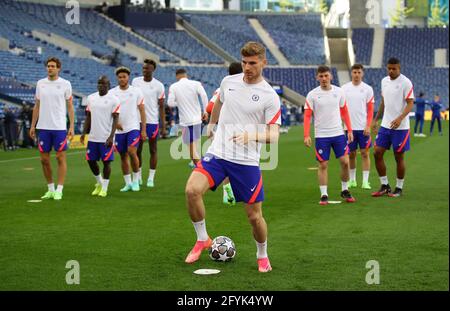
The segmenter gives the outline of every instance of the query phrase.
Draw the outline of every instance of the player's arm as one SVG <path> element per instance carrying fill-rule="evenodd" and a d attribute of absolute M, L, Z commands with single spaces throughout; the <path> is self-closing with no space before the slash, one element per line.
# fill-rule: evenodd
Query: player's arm
<path fill-rule="evenodd" d="M 372 128 L 375 132 L 377 130 L 378 126 L 378 120 L 382 118 L 384 113 L 384 98 L 385 97 L 381 96 L 381 99 L 379 107 L 375 117 L 373 120 L 372 124 Z"/>
<path fill-rule="evenodd" d="M 119 113 L 115 112 L 117 113 L 112 113 L 113 122 L 111 131 L 109 136 L 106 142 L 106 145 L 109 147 L 111 147 L 113 143 L 114 139 L 115 132 L 116 132 L 119 119 Z"/>
<path fill-rule="evenodd" d="M 207 111 L 206 113 L 206 108 L 208 104 L 208 98 L 205 90 L 201 84 L 200 82 L 199 85 L 197 92 L 200 97 L 201 101 L 201 106 L 202 116 L 201 116 L 203 121 L 207 121 L 208 117 L 209 117 Z"/>
<path fill-rule="evenodd" d="M 83 128 L 82 136 L 81 134 L 80 138 L 80 142 L 84 145 L 85 135 L 90 131 L 91 123 L 91 115 L 90 111 L 86 111 L 86 116 Z"/>
<path fill-rule="evenodd" d="M 220 100 L 220 99 L 221 98 L 217 97 L 214 103 L 209 123 L 207 127 L 207 135 L 208 137 L 212 137 L 213 133 L 213 130 L 215 126 L 218 122 L 220 116 L 220 112 L 222 108 L 223 104 Z"/>
<path fill-rule="evenodd" d="M 37 121 L 39 117 L 40 101 L 39 99 L 36 99 L 35 102 L 32 115 L 32 121 L 29 136 L 33 139 L 35 139 L 36 134 L 35 133 L 35 129 Z"/>
<path fill-rule="evenodd" d="M 371 123 L 372 125 L 374 110 L 374 99 L 373 92 L 371 92 L 371 97 L 367 103 L 367 112 L 366 125 L 364 130 L 363 135 L 368 136 L 370 135 Z"/>
<path fill-rule="evenodd" d="M 312 105 L 311 107 L 312 102 L 312 98 L 311 98 L 308 93 L 309 101 L 308 98 L 307 98 L 303 107 L 304 109 L 304 123 L 303 121 L 304 127 L 304 142 L 305 146 L 310 147 L 311 147 L 312 143 L 310 132 L 311 121 L 313 114 Z"/>
<path fill-rule="evenodd" d="M 175 92 L 174 92 L 172 87 L 173 86 L 169 87 L 168 98 L 167 102 L 168 106 L 172 108 L 177 106 Z"/>
<path fill-rule="evenodd" d="M 161 133 L 163 137 L 166 137 L 167 133 L 166 132 L 166 122 L 165 107 L 165 103 L 164 98 L 160 98 L 158 101 L 159 107 L 159 113 L 161 121 L 162 126 Z"/>
<path fill-rule="evenodd" d="M 346 126 L 347 130 L 348 143 L 349 142 L 350 144 L 353 140 L 353 133 L 351 123 L 350 116 L 346 102 L 341 108 L 340 106 L 340 112 L 341 118 Z"/>
<path fill-rule="evenodd" d="M 405 117 L 408 117 L 409 113 L 412 111 L 414 104 L 414 100 L 413 98 L 410 98 L 406 99 L 407 104 L 404 110 L 401 115 L 391 122 L 391 129 L 396 129 L 398 128 Z"/>
<path fill-rule="evenodd" d="M 140 115 L 141 125 L 141 138 L 144 142 L 147 138 L 146 129 L 146 119 L 145 108 L 143 98 L 138 107 Z"/>
<path fill-rule="evenodd" d="M 66 100 L 67 107 L 69 118 L 69 126 L 68 137 L 70 141 L 73 137 L 74 133 L 74 119 L 75 121 L 74 114 L 74 108 L 73 104 L 72 95 L 70 98 Z"/>

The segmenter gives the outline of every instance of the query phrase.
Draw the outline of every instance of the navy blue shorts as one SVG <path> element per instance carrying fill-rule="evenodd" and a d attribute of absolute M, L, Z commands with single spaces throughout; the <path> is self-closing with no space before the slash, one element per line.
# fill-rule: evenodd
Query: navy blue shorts
<path fill-rule="evenodd" d="M 201 137 L 201 124 L 194 124 L 196 125 L 187 126 L 183 126 L 182 129 L 182 139 L 184 144 L 188 144 L 192 143 L 197 140 Z"/>
<path fill-rule="evenodd" d="M 89 161 L 113 161 L 114 159 L 114 145 L 108 148 L 105 143 L 95 142 L 88 141 L 87 149 L 86 154 L 86 160 Z"/>
<path fill-rule="evenodd" d="M 122 154 L 127 152 L 129 146 L 137 147 L 141 137 L 140 135 L 140 131 L 138 130 L 132 130 L 129 132 L 115 135 L 115 147 L 118 152 Z"/>
<path fill-rule="evenodd" d="M 39 141 L 38 146 L 40 153 L 47 153 L 51 151 L 52 147 L 55 151 L 59 152 L 64 151 L 68 149 L 67 142 L 67 130 L 44 130 L 40 129 L 42 130 L 38 130 L 38 139 Z"/>
<path fill-rule="evenodd" d="M 158 138 L 159 128 L 159 124 L 146 124 L 146 130 L 147 136 L 149 140 L 153 139 L 157 139 Z"/>
<path fill-rule="evenodd" d="M 264 192 L 261 172 L 259 166 L 251 166 L 238 164 L 218 158 L 210 154 L 206 154 L 197 164 L 197 167 L 193 170 L 204 174 L 208 179 L 210 189 L 214 191 L 222 182 L 228 176 L 237 202 L 243 202 L 250 204 L 264 201 Z"/>
<path fill-rule="evenodd" d="M 410 130 L 400 130 L 388 129 L 381 126 L 376 137 L 375 145 L 383 148 L 389 151 L 391 144 L 393 147 L 393 151 L 399 153 L 404 152 L 410 150 Z"/>
<path fill-rule="evenodd" d="M 316 158 L 319 162 L 328 161 L 330 157 L 331 149 L 332 147 L 335 154 L 336 158 L 339 158 L 349 153 L 349 148 L 347 143 L 347 139 L 345 135 L 338 135 L 340 136 L 331 137 L 315 138 L 315 150 Z"/>
<path fill-rule="evenodd" d="M 372 145 L 372 139 L 370 135 L 366 136 L 364 135 L 364 131 L 362 130 L 353 130 L 353 135 L 354 139 L 353 142 L 352 142 L 348 144 L 350 152 L 357 150 L 359 145 L 360 150 L 361 149 L 369 149 Z"/>

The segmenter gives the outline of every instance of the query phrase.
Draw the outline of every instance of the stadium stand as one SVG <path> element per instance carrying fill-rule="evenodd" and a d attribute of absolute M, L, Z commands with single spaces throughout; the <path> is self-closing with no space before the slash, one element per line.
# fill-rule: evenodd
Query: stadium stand
<path fill-rule="evenodd" d="M 356 58 L 356 62 L 365 65 L 369 65 L 371 60 L 372 50 L 373 45 L 374 29 L 372 28 L 356 28 L 352 30 L 352 41 Z"/>

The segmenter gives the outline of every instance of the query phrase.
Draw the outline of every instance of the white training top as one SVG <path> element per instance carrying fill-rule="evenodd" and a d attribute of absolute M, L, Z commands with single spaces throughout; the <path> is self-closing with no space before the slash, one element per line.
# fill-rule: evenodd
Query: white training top
<path fill-rule="evenodd" d="M 140 130 L 140 115 L 138 107 L 140 105 L 144 105 L 145 100 L 141 90 L 138 88 L 130 85 L 126 90 L 121 90 L 119 85 L 109 91 L 119 98 L 121 107 L 121 112 L 119 116 L 119 122 L 122 126 L 124 130 L 116 130 L 116 134 L 121 134 L 130 132 L 132 130 Z"/>
<path fill-rule="evenodd" d="M 341 86 L 344 91 L 350 116 L 353 131 L 354 130 L 364 130 L 367 124 L 367 106 L 374 103 L 374 93 L 372 87 L 366 83 L 362 82 L 358 85 L 354 85 L 351 81 Z M 345 123 L 343 128 L 346 128 Z"/>
<path fill-rule="evenodd" d="M 407 105 L 406 99 L 414 99 L 413 84 L 407 77 L 401 74 L 394 80 L 393 80 L 388 76 L 384 78 L 381 83 L 382 89 L 382 94 L 384 101 L 384 112 L 381 126 L 389 129 L 391 122 L 397 118 L 402 114 L 404 110 Z M 407 115 L 402 121 L 400 125 L 397 129 L 400 130 L 410 129 L 409 117 Z"/>
<path fill-rule="evenodd" d="M 306 100 L 306 105 L 305 110 L 309 109 L 313 111 L 314 120 L 315 136 L 316 138 L 327 137 L 332 137 L 339 136 L 344 134 L 340 112 L 340 108 L 343 108 L 346 104 L 344 92 L 341 88 L 333 85 L 331 85 L 331 90 L 324 90 L 319 86 L 308 93 Z"/>
<path fill-rule="evenodd" d="M 89 141 L 94 142 L 98 142 L 103 143 L 107 140 L 110 135 L 113 123 L 113 113 L 120 113 L 120 101 L 118 97 L 109 92 L 105 96 L 100 96 L 98 92 L 88 95 L 86 111 L 89 111 L 91 115 L 91 123 L 89 135 Z"/>
<path fill-rule="evenodd" d="M 178 108 L 181 126 L 188 126 L 202 123 L 202 115 L 205 111 L 208 101 L 206 92 L 200 82 L 185 78 L 181 78 L 180 80 L 174 83 L 169 87 L 168 100 L 168 104 L 171 108 L 177 106 Z M 197 97 L 200 95 L 202 107 L 200 104 Z"/>
<path fill-rule="evenodd" d="M 165 91 L 163 83 L 153 77 L 150 82 L 146 82 L 143 77 L 137 77 L 132 80 L 132 86 L 140 88 L 144 96 L 145 100 L 146 124 L 159 124 L 159 100 L 165 98 Z"/>
<path fill-rule="evenodd" d="M 242 165 L 259 166 L 261 143 L 252 141 L 245 145 L 238 145 L 231 140 L 233 136 L 246 132 L 250 133 L 263 132 L 266 130 L 268 124 L 281 124 L 281 119 L 280 100 L 278 96 L 271 86 L 264 80 L 256 84 L 248 84 L 243 81 L 244 73 L 224 77 L 221 83 L 220 90 L 220 100 L 223 104 L 220 114 L 218 122 L 217 130 L 214 136 L 212 143 L 207 152 L 225 160 Z"/>
<path fill-rule="evenodd" d="M 68 80 L 58 77 L 58 79 L 52 81 L 47 78 L 42 79 L 37 82 L 35 96 L 40 102 L 39 113 L 39 117 L 36 128 L 38 129 L 53 130 L 66 130 L 67 128 L 66 121 L 67 107 L 66 101 L 72 98 L 72 89 L 71 84 Z"/>

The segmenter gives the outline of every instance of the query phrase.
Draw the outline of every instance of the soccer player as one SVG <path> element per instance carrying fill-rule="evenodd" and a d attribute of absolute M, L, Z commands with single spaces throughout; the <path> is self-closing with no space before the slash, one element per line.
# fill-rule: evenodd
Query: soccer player
<path fill-rule="evenodd" d="M 349 163 L 347 139 L 350 144 L 353 140 L 353 136 L 350 118 L 345 98 L 344 91 L 340 88 L 331 84 L 333 77 L 329 67 L 322 65 L 318 67 L 316 77 L 321 85 L 308 93 L 305 104 L 304 131 L 304 144 L 309 148 L 312 144 L 312 140 L 310 136 L 310 121 L 313 114 L 314 116 L 315 140 L 315 150 L 316 158 L 319 163 L 318 177 L 321 196 L 319 204 L 324 205 L 328 204 L 328 194 L 327 190 L 328 178 L 328 163 L 332 147 L 336 157 L 339 161 L 341 166 L 341 196 L 347 202 L 352 203 L 356 201 L 348 190 L 349 172 Z M 347 138 L 342 127 L 341 117 L 345 124 L 347 129 Z"/>
<path fill-rule="evenodd" d="M 385 195 L 392 197 L 399 197 L 402 193 L 406 168 L 405 170 L 404 152 L 410 150 L 410 124 L 408 116 L 412 109 L 414 104 L 414 99 L 413 86 L 410 80 L 401 73 L 401 68 L 400 61 L 396 58 L 389 58 L 387 65 L 388 76 L 381 81 L 382 95 L 381 102 L 373 123 L 374 130 L 378 130 L 378 125 L 377 121 L 382 117 L 381 126 L 376 137 L 374 155 L 376 167 L 381 183 L 381 188 L 376 192 L 372 193 L 372 196 L 377 197 Z M 397 167 L 397 182 L 396 187 L 393 193 L 389 184 L 384 159 L 384 152 L 389 149 L 392 144 Z"/>
<path fill-rule="evenodd" d="M 47 73 L 48 77 L 38 81 L 36 87 L 36 102 L 33 110 L 32 123 L 30 129 L 30 137 L 35 140 L 36 134 L 36 129 L 38 129 L 38 144 L 43 172 L 48 184 L 48 191 L 40 198 L 47 199 L 61 200 L 63 195 L 63 185 L 67 170 L 66 158 L 67 140 L 72 140 L 74 133 L 74 110 L 72 100 L 72 87 L 69 81 L 58 76 L 61 69 L 61 63 L 59 59 L 55 57 L 51 57 L 46 60 Z M 54 185 L 50 160 L 50 152 L 53 147 L 56 152 L 56 156 L 58 167 L 58 184 L 56 190 Z M 69 117 L 69 128 L 67 132 L 66 115 L 67 110 Z"/>
<path fill-rule="evenodd" d="M 440 98 L 440 96 L 435 94 L 434 99 L 431 103 L 432 117 L 430 128 L 430 137 L 433 133 L 434 123 L 437 120 L 439 132 L 440 137 L 441 136 L 443 135 L 441 121 L 441 112 L 442 106 Z"/>
<path fill-rule="evenodd" d="M 370 133 L 374 109 L 374 95 L 372 87 L 363 82 L 364 68 L 362 64 L 354 64 L 351 68 L 351 81 L 343 85 L 342 88 L 344 90 L 353 131 L 353 142 L 349 143 L 349 148 L 350 152 L 349 157 L 350 173 L 349 188 L 357 187 L 356 174 L 356 160 L 358 145 L 360 150 L 362 159 L 362 166 L 363 176 L 362 189 L 372 189 L 369 182 L 370 164 L 370 156 L 369 152 L 372 144 Z"/>
<path fill-rule="evenodd" d="M 137 154 L 137 148 L 139 141 L 147 139 L 146 128 L 146 118 L 144 105 L 145 101 L 142 92 L 139 88 L 129 85 L 129 80 L 130 70 L 125 67 L 120 67 L 115 70 L 119 85 L 112 89 L 110 92 L 119 98 L 121 107 L 120 109 L 119 122 L 115 137 L 115 146 L 121 157 L 121 164 L 125 185 L 120 191 L 123 192 L 140 190 L 139 179 L 139 160 Z M 133 179 L 131 179 L 129 163 L 131 163 Z"/>
<path fill-rule="evenodd" d="M 149 176 L 147 182 L 147 187 L 154 187 L 154 179 L 156 171 L 157 161 L 157 140 L 158 136 L 160 119 L 162 124 L 161 131 L 162 136 L 166 137 L 166 132 L 165 109 L 164 105 L 165 99 L 165 93 L 164 86 L 160 81 L 153 77 L 153 74 L 156 69 L 156 62 L 150 59 L 145 59 L 142 69 L 143 76 L 132 79 L 132 85 L 141 89 L 145 99 L 146 125 L 146 131 L 149 143 L 150 159 L 150 163 Z M 142 151 L 145 141 L 141 140 L 137 149 L 137 153 L 139 160 L 139 183 L 142 184 Z"/>
<path fill-rule="evenodd" d="M 223 182 L 223 203 L 230 205 L 235 205 L 236 202 L 232 188 L 228 176 Z M 210 116 L 216 101 L 219 101 L 220 87 L 214 93 L 208 104 L 206 108 L 206 111 Z M 229 75 L 233 75 L 237 74 L 242 73 L 242 67 L 241 63 L 236 62 L 232 62 L 229 66 L 228 71 L 229 71 Z M 212 124 L 217 124 L 218 119 L 211 119 L 210 122 Z"/>
<path fill-rule="evenodd" d="M 114 160 L 114 136 L 118 122 L 120 110 L 120 102 L 117 97 L 109 92 L 110 86 L 110 80 L 105 76 L 101 76 L 98 81 L 97 86 L 98 92 L 89 95 L 87 99 L 86 118 L 83 131 L 79 141 L 84 145 L 85 135 L 89 132 L 88 142 L 86 156 L 89 166 L 96 180 L 95 189 L 91 194 L 94 196 L 107 197 L 108 188 L 111 171 L 110 163 Z M 102 177 L 97 161 L 103 161 L 103 177 Z"/>
<path fill-rule="evenodd" d="M 414 136 L 417 137 L 426 137 L 426 136 L 423 132 L 424 117 L 425 111 L 425 107 L 428 103 L 429 104 L 427 100 L 424 99 L 424 93 L 420 92 L 418 96 L 415 100 L 416 108 L 415 117 Z M 418 126 L 420 126 L 419 131 L 419 133 L 417 133 Z"/>
<path fill-rule="evenodd" d="M 169 88 L 168 103 L 168 107 L 178 107 L 180 121 L 180 125 L 182 128 L 182 135 L 183 143 L 189 146 L 190 157 L 194 165 L 200 160 L 196 150 L 196 143 L 201 135 L 201 126 L 202 120 L 207 120 L 208 116 L 205 109 L 208 103 L 208 100 L 206 92 L 200 82 L 188 79 L 186 69 L 178 69 L 176 72 L 176 78 L 177 82 L 173 83 Z M 201 99 L 201 103 L 198 102 L 198 95 Z"/>
<path fill-rule="evenodd" d="M 205 221 L 205 209 L 203 201 L 203 196 L 208 189 L 214 190 L 228 176 L 233 187 L 237 202 L 244 202 L 248 219 L 253 229 L 253 234 L 257 247 L 257 263 L 259 272 L 269 272 L 272 268 L 267 253 L 267 225 L 262 213 L 262 202 L 264 198 L 262 177 L 259 166 L 261 143 L 277 143 L 279 135 L 280 115 L 280 106 L 277 94 L 262 76 L 262 71 L 267 62 L 265 49 L 261 44 L 254 42 L 248 42 L 241 49 L 243 73 L 225 77 L 221 83 L 220 90 L 220 101 L 215 104 L 212 113 L 212 120 L 218 120 L 217 130 L 211 145 L 205 155 L 194 170 L 187 182 L 186 189 L 186 198 L 190 217 L 197 235 L 197 241 L 185 260 L 186 263 L 192 263 L 198 260 L 202 251 L 208 248 L 212 242 L 206 230 Z M 216 124 L 209 123 L 208 132 Z"/>

